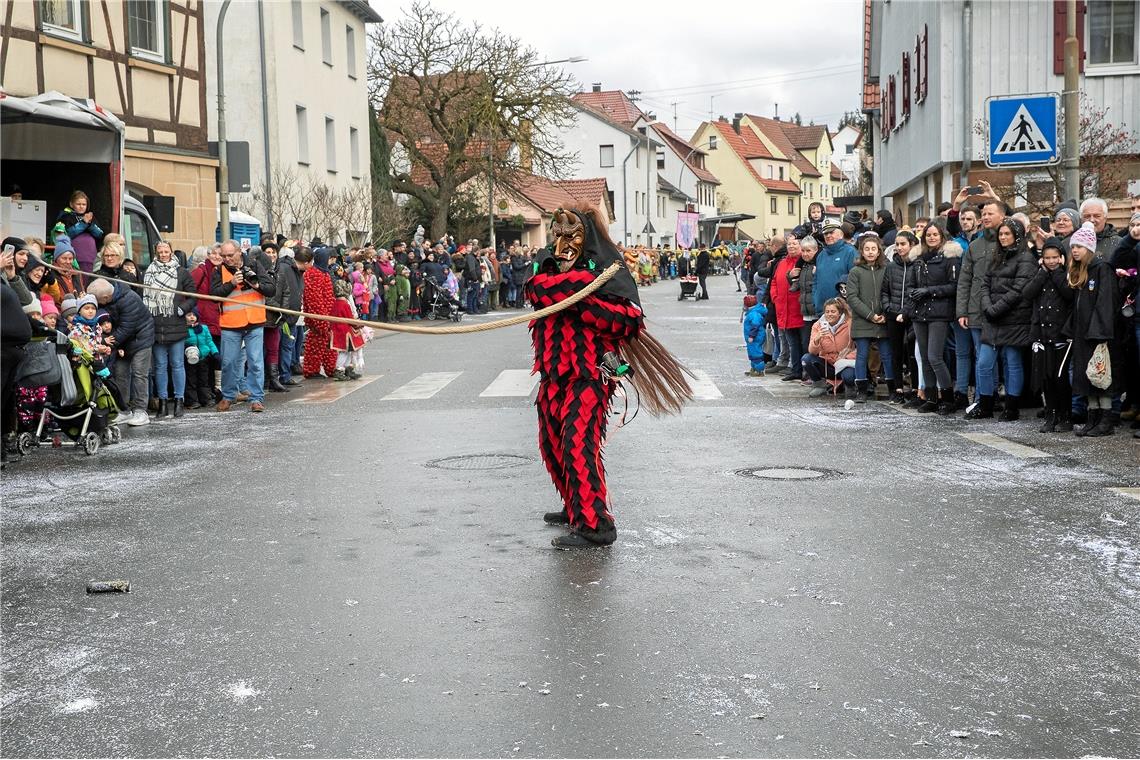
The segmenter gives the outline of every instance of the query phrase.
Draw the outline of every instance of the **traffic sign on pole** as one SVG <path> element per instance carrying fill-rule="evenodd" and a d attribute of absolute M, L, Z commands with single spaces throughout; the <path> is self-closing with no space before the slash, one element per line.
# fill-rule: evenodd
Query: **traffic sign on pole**
<path fill-rule="evenodd" d="M 1059 162 L 1058 128 L 1060 109 L 1060 96 L 1054 92 L 1048 94 L 993 96 L 986 100 L 986 140 L 987 146 L 986 163 L 990 168 L 1051 165 Z"/>

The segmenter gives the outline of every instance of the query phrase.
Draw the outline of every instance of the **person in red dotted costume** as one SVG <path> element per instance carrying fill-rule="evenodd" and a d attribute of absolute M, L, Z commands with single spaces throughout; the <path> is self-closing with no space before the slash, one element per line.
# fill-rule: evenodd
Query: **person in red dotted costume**
<path fill-rule="evenodd" d="M 335 300 L 328 268 L 329 253 L 327 248 L 319 248 L 312 251 L 313 259 L 312 266 L 306 268 L 303 274 L 303 310 L 308 314 L 331 315 Z M 302 370 L 305 378 L 317 377 L 323 368 L 326 377 L 333 378 L 336 368 L 336 351 L 330 348 L 332 323 L 307 317 L 305 325 L 306 330 Z"/>
<path fill-rule="evenodd" d="M 646 331 L 636 284 L 626 266 L 596 292 L 569 308 L 529 323 L 534 352 L 534 371 L 541 375 L 536 403 L 538 413 L 540 454 L 563 503 L 563 510 L 544 515 L 547 523 L 569 525 L 570 532 L 551 541 L 556 548 L 568 549 L 610 545 L 617 539 L 606 481 L 602 453 L 610 404 L 618 381 L 602 372 L 603 357 L 611 352 L 631 368 L 628 377 L 650 414 L 675 413 L 693 396 L 682 366 Z M 591 208 L 556 211 L 552 225 L 553 243 L 536 257 L 531 278 L 525 284 L 526 297 L 536 310 L 558 304 L 586 287 L 612 263 L 624 261 Z"/>

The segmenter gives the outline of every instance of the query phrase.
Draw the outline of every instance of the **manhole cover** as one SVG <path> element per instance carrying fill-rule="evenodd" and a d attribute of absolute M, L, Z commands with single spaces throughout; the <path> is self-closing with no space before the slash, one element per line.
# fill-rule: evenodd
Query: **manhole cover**
<path fill-rule="evenodd" d="M 455 456 L 431 461 L 426 464 L 427 467 L 449 470 L 492 470 L 503 469 L 530 464 L 533 460 L 527 457 L 510 454 L 486 454 L 478 455 Z"/>
<path fill-rule="evenodd" d="M 760 479 L 793 481 L 794 480 L 812 480 L 838 475 L 834 471 L 806 468 L 759 467 L 757 468 L 744 468 L 735 472 L 740 476 Z"/>

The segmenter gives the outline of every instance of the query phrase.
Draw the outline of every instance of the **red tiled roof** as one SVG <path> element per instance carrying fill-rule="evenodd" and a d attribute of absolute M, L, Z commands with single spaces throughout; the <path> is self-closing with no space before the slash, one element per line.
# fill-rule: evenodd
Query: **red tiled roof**
<path fill-rule="evenodd" d="M 785 129 L 787 125 L 783 122 L 772 119 L 748 114 L 749 120 L 767 136 L 781 153 L 804 175 L 812 177 L 822 177 L 820 171 L 796 148 Z"/>
<path fill-rule="evenodd" d="M 736 133 L 730 123 L 718 120 L 712 123 L 735 152 L 744 159 L 763 158 L 776 158 L 750 127 L 742 124 L 740 134 Z"/>
<path fill-rule="evenodd" d="M 825 207 L 825 214 L 838 215 L 842 215 L 845 211 L 844 207 L 840 207 L 832 205 Z"/>
<path fill-rule="evenodd" d="M 449 149 L 445 143 L 417 141 L 416 146 L 437 168 L 442 168 L 443 164 L 446 159 Z M 430 187 L 435 185 L 428 168 L 414 158 L 410 158 L 412 166 L 410 174 L 412 182 L 423 187 Z M 485 157 L 487 141 L 483 140 L 471 140 L 465 147 L 465 154 L 469 159 Z M 510 141 L 499 141 L 495 151 L 504 154 L 510 149 Z M 393 144 L 399 141 L 399 137 L 392 135 Z"/>
<path fill-rule="evenodd" d="M 699 180 L 716 184 L 721 184 L 719 180 L 708 170 L 698 165 L 692 160 L 692 156 L 698 153 L 703 154 L 707 151 L 697 148 L 674 133 L 663 122 L 656 122 L 652 125 L 690 169 Z"/>
<path fill-rule="evenodd" d="M 760 179 L 761 184 L 770 191 L 777 192 L 785 192 L 798 194 L 801 192 L 799 187 L 795 183 L 788 180 L 776 179 Z"/>
<path fill-rule="evenodd" d="M 609 207 L 607 190 L 608 186 L 605 178 L 595 178 L 575 180 L 552 180 L 536 175 L 525 175 L 518 183 L 517 191 L 548 214 L 561 207 L 572 206 L 581 203 L 597 207 L 600 203 L 605 209 L 608 216 L 612 219 L 612 211 Z"/>
<path fill-rule="evenodd" d="M 830 179 L 833 180 L 840 181 L 844 180 L 845 176 L 842 170 L 833 162 L 830 165 Z"/>
<path fill-rule="evenodd" d="M 613 218 L 613 210 L 609 208 L 608 185 L 606 178 L 591 178 L 587 179 L 562 180 L 554 181 L 557 185 L 580 201 L 592 205 L 602 204 L 606 206 L 608 215 Z"/>
<path fill-rule="evenodd" d="M 612 90 L 599 92 L 581 92 L 573 96 L 574 100 L 606 115 L 623 126 L 630 127 L 645 114 L 620 90 Z"/>
<path fill-rule="evenodd" d="M 804 126 L 786 122 L 780 122 L 783 126 L 783 130 L 795 148 L 814 150 L 818 148 L 823 137 L 827 132 L 826 127 L 815 125 Z"/>

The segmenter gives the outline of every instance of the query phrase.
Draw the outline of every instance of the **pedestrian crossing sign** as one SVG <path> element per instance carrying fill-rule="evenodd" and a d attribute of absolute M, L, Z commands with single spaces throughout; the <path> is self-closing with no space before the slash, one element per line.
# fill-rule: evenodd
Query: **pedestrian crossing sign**
<path fill-rule="evenodd" d="M 1058 131 L 1058 119 L 1060 111 L 1060 96 L 1054 93 L 1035 95 L 997 96 L 986 99 L 987 166 L 994 168 L 1013 166 L 1048 165 L 1056 164 L 1059 160 Z"/>

